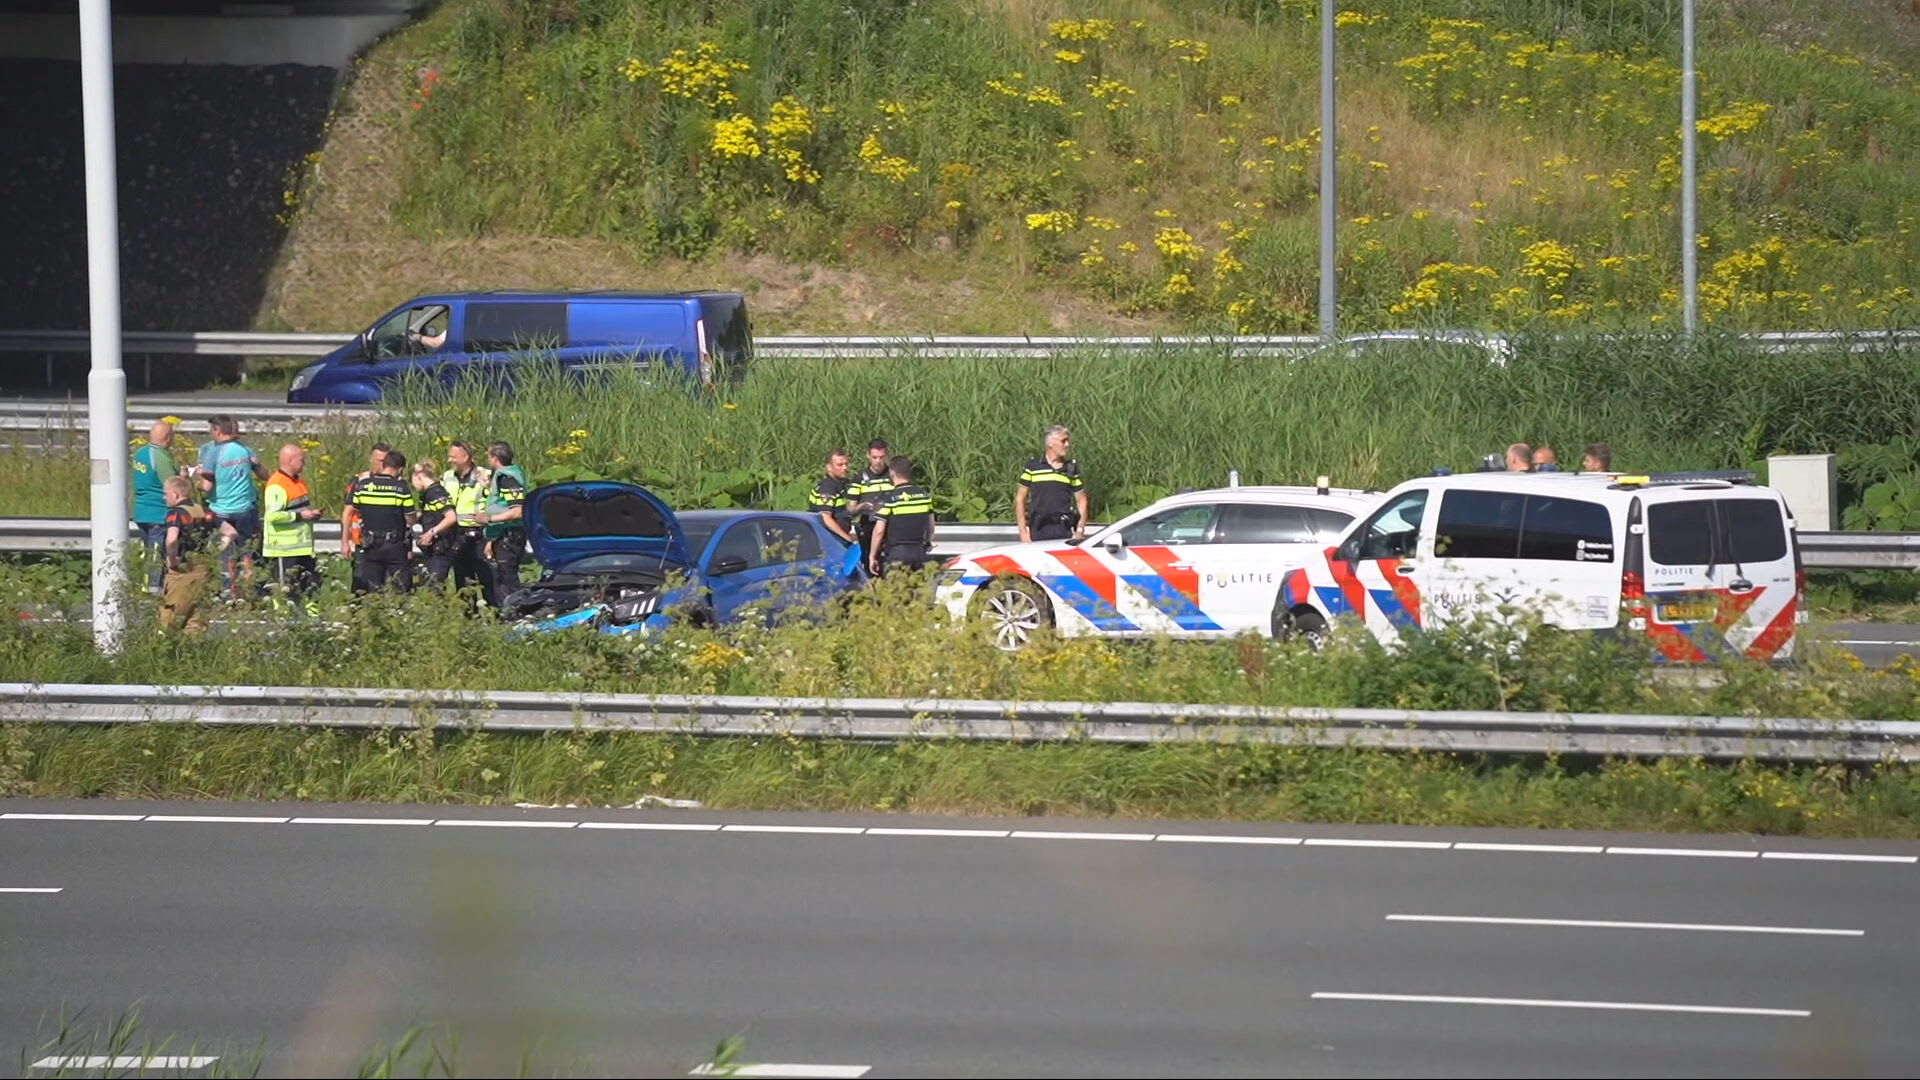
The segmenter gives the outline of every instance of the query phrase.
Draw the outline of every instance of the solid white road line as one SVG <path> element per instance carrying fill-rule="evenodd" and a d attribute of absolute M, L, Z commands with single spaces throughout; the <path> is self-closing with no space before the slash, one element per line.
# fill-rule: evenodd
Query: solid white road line
<path fill-rule="evenodd" d="M 706 1063 L 695 1068 L 689 1075 L 697 1077 L 724 1076 L 770 1080 L 789 1078 L 793 1080 L 857 1080 L 869 1072 L 871 1067 L 862 1065 L 791 1064 L 759 1063 L 722 1066 Z"/>
<path fill-rule="evenodd" d="M 1606 850 L 1601 846 L 1472 842 L 1455 842 L 1453 850 L 1468 851 L 1535 853 L 1598 854 Z"/>
<path fill-rule="evenodd" d="M 1442 1004 L 1571 1009 L 1685 1013 L 1805 1018 L 1812 1015 L 1810 1010 L 1656 1003 L 1536 999 L 1433 995 L 1314 992 L 1311 997 L 1317 1000 L 1332 1000 L 1401 1003 Z"/>
<path fill-rule="evenodd" d="M 1801 860 L 1806 861 L 1833 861 L 1912 864 L 1920 863 L 1920 856 L 1876 855 L 1870 854 L 1804 852 L 1788 852 L 1769 851 L 1761 853 L 1763 859 Z"/>
<path fill-rule="evenodd" d="M 57 894 L 63 891 L 61 887 L 0 887 L 0 894 Z"/>
<path fill-rule="evenodd" d="M 1386 921 L 1578 928 L 1662 930 L 1821 936 L 1863 937 L 1866 931 L 1860 929 L 1799 927 L 1733 924 L 1718 924 L 1500 917 L 1405 914 L 1387 914 Z"/>
<path fill-rule="evenodd" d="M 874 827 L 866 829 L 866 835 L 874 836 L 1004 838 L 1009 836 L 1009 830 L 963 829 L 921 828 L 896 828 Z"/>
<path fill-rule="evenodd" d="M 1713 858 L 1734 858 L 1741 859 L 1757 857 L 1760 852 L 1723 849 L 1654 848 L 1646 847 L 1626 847 L 1610 846 L 1605 849 L 1607 854 Z"/>
<path fill-rule="evenodd" d="M 137 1056 L 102 1056 L 49 1056 L 34 1062 L 29 1068 L 39 1070 L 99 1069 L 109 1070 L 196 1070 L 210 1066 L 219 1060 L 219 1056 Z"/>
<path fill-rule="evenodd" d="M 119 821 L 126 822 L 143 820 L 146 815 L 111 814 L 41 813 L 11 812 L 0 815 L 0 819 L 63 821 Z"/>
<path fill-rule="evenodd" d="M 1248 835 L 1161 834 L 1156 839 L 1160 842 L 1263 845 L 1291 846 L 1302 844 L 1302 839 L 1295 837 L 1271 837 Z"/>
<path fill-rule="evenodd" d="M 578 823 L 570 820 L 507 820 L 485 819 L 440 819 L 433 822 L 435 826 L 489 828 L 569 829 L 575 828 Z"/>
<path fill-rule="evenodd" d="M 857 835 L 866 831 L 862 827 L 814 826 L 795 826 L 748 824 L 730 824 L 722 827 L 721 832 L 783 834 Z"/>
<path fill-rule="evenodd" d="M 431 826 L 436 819 L 426 818 L 347 817 L 296 817 L 289 820 L 291 824 L 302 825 L 365 825 L 388 826 Z"/>
<path fill-rule="evenodd" d="M 1069 840 L 1153 841 L 1156 834 L 1148 833 L 1095 832 L 1072 832 L 1054 831 L 1016 830 L 1010 833 L 1011 838 L 1026 839 Z"/>
<path fill-rule="evenodd" d="M 1387 848 L 1443 850 L 1453 846 L 1451 842 L 1337 838 L 1308 838 L 1303 842 L 1307 846 L 1353 847 L 1362 848 Z"/>
<path fill-rule="evenodd" d="M 148 815 L 144 820 L 148 822 L 245 824 L 277 824 L 286 823 L 289 819 L 285 817 L 259 816 L 189 815 Z"/>
<path fill-rule="evenodd" d="M 717 824 L 658 822 L 620 822 L 582 821 L 578 827 L 582 829 L 653 831 L 715 832 L 722 828 Z"/>

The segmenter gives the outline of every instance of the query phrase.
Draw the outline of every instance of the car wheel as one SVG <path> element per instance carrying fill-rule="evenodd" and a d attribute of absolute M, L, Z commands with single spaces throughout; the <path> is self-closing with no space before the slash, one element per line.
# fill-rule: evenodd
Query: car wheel
<path fill-rule="evenodd" d="M 1325 617 L 1311 608 L 1288 608 L 1283 603 L 1276 606 L 1272 620 L 1272 637 L 1282 641 L 1303 640 L 1310 649 L 1317 652 L 1325 645 L 1329 637 L 1329 628 Z"/>
<path fill-rule="evenodd" d="M 991 630 L 995 645 L 1003 651 L 1013 652 L 1025 647 L 1040 628 L 1051 625 L 1053 620 L 1050 605 L 1040 587 L 1028 579 L 1015 577 L 1000 577 L 986 584 L 975 594 L 971 606 L 975 617 L 987 623 Z"/>

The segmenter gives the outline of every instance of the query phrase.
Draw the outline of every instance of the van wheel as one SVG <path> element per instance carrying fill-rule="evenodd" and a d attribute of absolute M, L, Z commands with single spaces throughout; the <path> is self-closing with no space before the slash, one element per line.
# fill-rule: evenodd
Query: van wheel
<path fill-rule="evenodd" d="M 1050 605 L 1041 589 L 1029 580 L 1017 577 L 999 577 L 981 587 L 975 594 L 970 604 L 971 613 L 990 627 L 996 647 L 1006 652 L 1016 652 L 1025 647 L 1040 628 L 1053 625 Z"/>
<path fill-rule="evenodd" d="M 1272 636 L 1277 640 L 1284 641 L 1303 640 L 1311 650 L 1317 652 L 1325 645 L 1330 635 L 1327 621 L 1320 613 L 1308 607 L 1288 608 L 1283 604 L 1277 604 L 1272 619 Z"/>

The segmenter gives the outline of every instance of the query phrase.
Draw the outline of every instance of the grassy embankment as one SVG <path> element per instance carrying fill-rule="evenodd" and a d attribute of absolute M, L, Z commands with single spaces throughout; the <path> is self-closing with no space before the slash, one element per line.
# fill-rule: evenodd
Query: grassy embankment
<path fill-rule="evenodd" d="M 268 308 L 268 321 L 324 330 L 356 325 L 407 294 L 443 287 L 723 284 L 754 290 L 765 328 L 984 332 L 1148 324 L 1291 331 L 1314 322 L 1317 3 L 1113 0 L 847 5 L 834 0 L 720 1 L 693 7 L 611 0 L 451 0 L 366 59 L 331 147 L 293 198 L 298 271 Z M 1678 5 L 1667 0 L 1354 0 L 1340 17 L 1342 321 L 1356 328 L 1434 320 L 1506 326 L 1669 326 L 1677 317 Z M 1702 311 L 1720 326 L 1771 328 L 1913 322 L 1914 207 L 1920 204 L 1920 26 L 1898 5 L 1822 0 L 1720 0 L 1702 5 L 1701 62 Z"/>

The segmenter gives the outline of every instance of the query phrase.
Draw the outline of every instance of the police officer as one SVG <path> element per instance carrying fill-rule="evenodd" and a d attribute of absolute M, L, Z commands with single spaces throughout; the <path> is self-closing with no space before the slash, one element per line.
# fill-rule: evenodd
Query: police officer
<path fill-rule="evenodd" d="M 1070 432 L 1065 426 L 1053 425 L 1045 429 L 1043 436 L 1044 454 L 1025 463 L 1018 481 L 1014 505 L 1022 542 L 1052 541 L 1083 537 L 1088 513 L 1088 501 L 1079 464 L 1069 456 Z"/>
<path fill-rule="evenodd" d="M 491 470 L 486 508 L 477 515 L 484 528 L 483 585 L 488 603 L 498 611 L 503 607 L 505 598 L 521 586 L 520 569 L 526 546 L 521 507 L 529 486 L 525 474 L 514 462 L 514 451 L 508 443 L 498 440 L 488 447 L 488 457 Z"/>
<path fill-rule="evenodd" d="M 925 488 L 911 483 L 913 464 L 907 456 L 894 456 L 889 463 L 891 489 L 875 508 L 876 524 L 871 545 L 876 554 L 869 560 L 869 571 L 877 576 L 895 569 L 918 570 L 929 561 L 935 530 L 932 498 Z"/>
<path fill-rule="evenodd" d="M 849 478 L 850 458 L 845 450 L 836 448 L 828 453 L 825 459 L 826 474 L 816 485 L 810 496 L 808 510 L 819 515 L 823 525 L 831 532 L 851 544 L 856 543 L 849 506 Z"/>
<path fill-rule="evenodd" d="M 353 591 L 358 595 L 390 587 L 406 593 L 411 587 L 408 559 L 411 546 L 410 527 L 417 504 L 414 493 L 402 477 L 406 466 L 405 456 L 396 450 L 386 453 L 382 469 L 354 481 L 348 492 L 348 503 L 357 515 L 360 532 L 354 564 Z"/>
<path fill-rule="evenodd" d="M 451 573 L 457 589 L 483 584 L 484 527 L 479 516 L 485 507 L 491 478 L 490 470 L 476 463 L 469 444 L 456 440 L 448 446 L 448 469 L 440 476 L 440 483 L 452 498 L 456 515 L 456 526 L 443 536 L 429 560 L 429 578 L 443 582 Z"/>
<path fill-rule="evenodd" d="M 442 549 L 453 541 L 457 518 L 452 498 L 436 476 L 437 468 L 432 459 L 424 459 L 413 466 L 410 482 L 417 496 L 418 514 L 414 530 L 414 545 L 426 558 L 426 581 L 437 586 L 444 582 L 452 565 L 451 557 L 442 554 Z"/>
<path fill-rule="evenodd" d="M 878 503 L 893 487 L 889 471 L 891 448 L 886 440 L 877 438 L 869 443 L 867 454 L 868 465 L 849 483 L 846 493 L 848 500 L 848 510 L 862 554 L 862 561 L 870 563 L 877 552 L 872 543 Z"/>
<path fill-rule="evenodd" d="M 360 524 L 357 513 L 349 501 L 343 513 L 340 546 L 340 556 L 344 559 L 351 559 L 360 537 Z M 357 473 L 347 487 L 350 496 L 352 483 L 383 471 L 385 455 L 394 449 L 384 442 L 377 442 L 370 448 L 367 470 Z"/>

